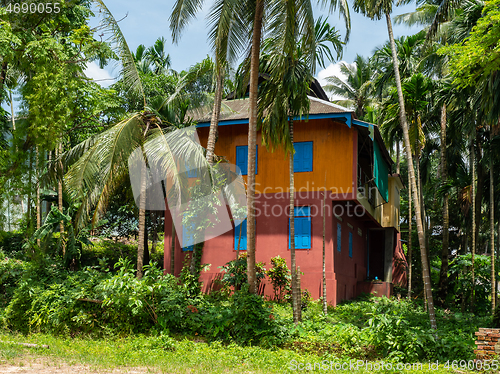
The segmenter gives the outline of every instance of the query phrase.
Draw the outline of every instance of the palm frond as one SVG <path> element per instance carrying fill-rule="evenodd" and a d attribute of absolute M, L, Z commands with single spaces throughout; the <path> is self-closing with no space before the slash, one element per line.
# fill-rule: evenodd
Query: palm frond
<path fill-rule="evenodd" d="M 103 17 L 101 22 L 105 32 L 110 33 L 109 39 L 112 43 L 114 52 L 119 56 L 122 67 L 121 71 L 121 75 L 126 87 L 134 92 L 141 95 L 144 102 L 144 106 L 146 106 L 146 99 L 143 86 L 140 77 L 135 61 L 134 55 L 130 50 L 123 34 L 117 22 L 102 0 L 93 0 Z"/>
<path fill-rule="evenodd" d="M 91 210 L 95 209 L 92 219 L 92 224 L 96 222 L 98 215 L 104 210 L 106 201 L 122 176 L 127 173 L 126 168 L 128 158 L 131 152 L 140 145 L 142 134 L 141 128 L 142 120 L 140 114 L 136 114 L 115 125 L 98 136 L 92 145 L 69 169 L 64 178 L 65 184 L 73 199 L 83 201 L 76 215 L 76 222 L 80 227 L 85 225 L 88 220 Z"/>

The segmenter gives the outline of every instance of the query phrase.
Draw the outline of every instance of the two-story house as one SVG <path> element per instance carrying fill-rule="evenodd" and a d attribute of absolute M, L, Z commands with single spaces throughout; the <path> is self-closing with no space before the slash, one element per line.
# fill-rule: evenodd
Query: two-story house
<path fill-rule="evenodd" d="M 322 297 L 323 202 L 326 190 L 325 220 L 326 272 L 328 302 L 335 305 L 341 300 L 353 298 L 362 292 L 375 292 L 379 295 L 390 295 L 393 283 L 406 283 L 406 263 L 399 238 L 399 195 L 402 185 L 399 175 L 391 174 L 392 163 L 377 126 L 356 119 L 353 112 L 327 101 L 322 89 L 319 93 L 311 91 L 309 117 L 294 120 L 295 224 L 296 261 L 302 273 L 301 288 L 309 290 L 314 298 Z M 270 268 L 270 258 L 279 255 L 286 259 L 290 268 L 289 185 L 289 161 L 282 150 L 269 151 L 262 145 L 260 132 L 257 139 L 256 192 L 256 260 L 264 262 Z M 248 99 L 224 100 L 224 107 L 232 109 L 221 114 L 215 152 L 240 168 L 245 179 L 247 172 Z M 210 263 L 210 269 L 200 275 L 206 292 L 212 287 L 214 279 L 221 276 L 219 267 L 236 258 L 236 249 L 246 250 L 246 221 L 231 231 L 205 242 L 202 263 Z M 165 269 L 170 269 L 172 220 L 167 212 L 165 219 Z M 202 145 L 206 147 L 211 115 L 207 114 L 197 118 L 199 137 Z M 175 275 L 180 272 L 185 254 L 177 241 L 175 252 Z M 273 290 L 268 281 L 264 281 L 260 288 L 265 295 L 273 295 Z"/>

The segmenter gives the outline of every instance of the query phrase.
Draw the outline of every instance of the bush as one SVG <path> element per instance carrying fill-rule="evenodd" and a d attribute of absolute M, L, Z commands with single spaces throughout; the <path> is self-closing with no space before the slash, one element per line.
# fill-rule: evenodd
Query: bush
<path fill-rule="evenodd" d="M 11 258 L 6 257 L 1 250 L 0 252 L 0 308 L 5 308 L 8 304 L 12 298 L 18 283 L 26 267 L 26 263 L 22 261 Z"/>
<path fill-rule="evenodd" d="M 286 259 L 282 258 L 279 255 L 271 259 L 271 264 L 273 267 L 266 272 L 273 286 L 274 295 L 274 299 L 278 302 L 282 302 L 285 296 L 291 292 L 291 274 L 286 264 Z"/>
<path fill-rule="evenodd" d="M 242 286 L 247 283 L 247 253 L 243 251 L 237 259 L 229 262 L 224 265 L 219 267 L 224 274 L 221 280 L 222 284 L 228 286 L 232 286 L 236 290 L 240 290 Z M 256 264 L 256 271 L 257 283 L 260 284 L 261 280 L 265 277 L 266 271 L 265 267 L 265 263 L 260 262 Z"/>
<path fill-rule="evenodd" d="M 24 240 L 24 237 L 22 233 L 0 231 L 0 249 L 7 257 L 25 260 L 24 250 L 22 248 Z"/>

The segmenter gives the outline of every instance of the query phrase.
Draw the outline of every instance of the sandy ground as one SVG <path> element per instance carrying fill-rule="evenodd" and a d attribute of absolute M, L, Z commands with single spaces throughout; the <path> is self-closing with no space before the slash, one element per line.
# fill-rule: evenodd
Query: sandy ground
<path fill-rule="evenodd" d="M 8 363 L 0 362 L 0 373 L 3 374 L 19 373 L 34 374 L 132 374 L 155 373 L 162 373 L 158 371 L 152 368 L 135 368 L 103 369 L 98 369 L 76 364 L 72 365 L 63 362 L 57 363 L 51 362 L 47 359 L 31 358 L 25 358 L 15 362 Z"/>

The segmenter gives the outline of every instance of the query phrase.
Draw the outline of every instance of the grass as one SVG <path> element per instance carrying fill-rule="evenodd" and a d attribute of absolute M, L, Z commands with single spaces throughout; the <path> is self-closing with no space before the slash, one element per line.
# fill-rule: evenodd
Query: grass
<path fill-rule="evenodd" d="M 42 359 L 52 364 L 62 362 L 72 365 L 84 365 L 97 369 L 108 369 L 138 367 L 148 368 L 152 371 L 166 373 L 291 373 L 305 371 L 308 362 L 313 369 L 316 363 L 316 370 L 307 370 L 315 372 L 343 372 L 370 373 L 374 372 L 387 373 L 468 373 L 470 371 L 446 369 L 441 364 L 438 369 L 429 367 L 429 363 L 422 363 L 421 367 L 410 370 L 387 369 L 387 363 L 377 361 L 370 363 L 379 367 L 383 364 L 384 370 L 377 370 L 364 367 L 364 362 L 359 370 L 353 370 L 349 361 L 336 361 L 337 366 L 343 363 L 346 370 L 331 370 L 331 357 L 319 357 L 313 354 L 300 354 L 283 349 L 269 350 L 258 347 L 242 347 L 234 344 L 224 345 L 217 343 L 210 344 L 184 339 L 180 341 L 173 341 L 167 350 L 162 347 L 162 338 L 141 336 L 112 339 L 100 339 L 94 340 L 78 338 L 74 339 L 42 334 L 34 334 L 25 336 L 3 331 L 0 335 L 0 365 L 9 364 L 26 364 L 36 359 Z M 17 342 L 43 344 L 49 345 L 49 349 L 39 348 L 28 348 L 13 344 Z M 354 359 L 351 364 L 357 365 Z"/>

